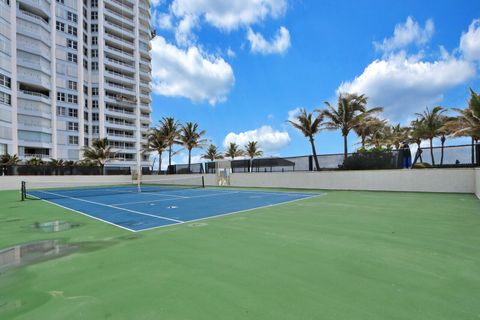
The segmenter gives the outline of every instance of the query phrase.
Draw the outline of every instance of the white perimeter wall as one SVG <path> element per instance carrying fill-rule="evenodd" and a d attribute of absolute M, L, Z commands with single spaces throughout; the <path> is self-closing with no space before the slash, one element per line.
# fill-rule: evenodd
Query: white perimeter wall
<path fill-rule="evenodd" d="M 235 173 L 230 176 L 230 185 L 236 187 L 267 187 L 348 190 L 406 191 L 435 192 L 474 193 L 480 198 L 480 169 L 427 169 L 405 170 L 383 170 L 300 172 L 268 173 Z M 118 176 L 0 176 L 0 190 L 6 190 L 10 189 L 19 190 L 21 181 L 25 180 L 36 184 L 47 181 L 46 186 L 50 186 L 52 182 L 59 187 L 74 182 L 79 185 L 104 184 L 123 183 L 132 181 L 130 176 L 122 175 Z M 143 176 L 143 181 L 153 181 L 162 179 L 199 179 L 201 175 L 193 175 L 157 176 Z M 204 177 L 206 186 L 216 186 L 216 175 L 207 173 Z"/>

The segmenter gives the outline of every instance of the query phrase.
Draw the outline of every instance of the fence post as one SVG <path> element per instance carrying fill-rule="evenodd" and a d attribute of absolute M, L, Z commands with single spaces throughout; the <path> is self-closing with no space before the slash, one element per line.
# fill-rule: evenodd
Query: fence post
<path fill-rule="evenodd" d="M 480 151 L 479 153 L 480 149 L 480 144 L 477 143 L 475 146 L 475 162 L 476 166 L 480 166 Z"/>

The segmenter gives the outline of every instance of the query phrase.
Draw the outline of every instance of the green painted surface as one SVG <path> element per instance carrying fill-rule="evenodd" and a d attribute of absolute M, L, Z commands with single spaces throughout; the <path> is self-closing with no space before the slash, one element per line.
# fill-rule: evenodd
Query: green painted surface
<path fill-rule="evenodd" d="M 471 319 L 480 318 L 480 202 L 472 195 L 329 191 L 326 195 L 284 205 L 256 210 L 194 223 L 142 232 L 136 238 L 126 231 L 40 201 L 18 202 L 18 192 L 0 192 L 0 248 L 42 239 L 58 239 L 67 243 L 76 243 L 81 249 L 69 255 L 0 272 L 0 319 L 214 319 Z M 55 233 L 33 229 L 32 225 L 55 220 L 67 221 L 81 226 Z"/>

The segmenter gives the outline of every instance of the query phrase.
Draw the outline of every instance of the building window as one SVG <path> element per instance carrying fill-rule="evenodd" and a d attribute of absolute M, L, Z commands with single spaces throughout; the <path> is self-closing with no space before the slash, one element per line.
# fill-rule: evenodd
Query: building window
<path fill-rule="evenodd" d="M 68 83 L 68 88 L 72 90 L 77 90 L 77 82 L 69 80 Z"/>
<path fill-rule="evenodd" d="M 98 43 L 98 37 L 94 36 L 93 35 L 91 41 L 92 39 L 92 45 L 97 45 Z"/>
<path fill-rule="evenodd" d="M 92 11 L 91 14 L 91 20 L 97 20 L 98 18 L 98 12 L 94 11 Z"/>
<path fill-rule="evenodd" d="M 56 29 L 63 32 L 65 31 L 65 24 L 61 22 L 57 21 L 56 24 Z"/>
<path fill-rule="evenodd" d="M 88 61 L 84 59 L 83 61 L 83 65 L 84 69 L 88 70 Z"/>
<path fill-rule="evenodd" d="M 57 109 L 57 115 L 60 116 L 66 116 L 66 109 L 67 108 L 58 106 Z"/>
<path fill-rule="evenodd" d="M 4 75 L 0 74 L 0 86 L 7 88 L 11 88 L 11 79 L 8 77 Z"/>
<path fill-rule="evenodd" d="M 77 22 L 78 19 L 77 14 L 71 12 L 67 12 L 67 19 L 70 21 Z"/>
<path fill-rule="evenodd" d="M 91 0 L 91 7 L 93 8 L 94 7 L 98 7 L 98 0 Z"/>
<path fill-rule="evenodd" d="M 97 58 L 98 56 L 98 49 L 92 49 L 91 52 L 91 57 L 93 58 Z"/>
<path fill-rule="evenodd" d="M 84 85 L 83 87 L 83 91 L 85 95 L 88 95 L 88 86 Z"/>
<path fill-rule="evenodd" d="M 98 70 L 98 62 L 92 62 L 91 65 L 91 70 Z"/>
<path fill-rule="evenodd" d="M 78 136 L 69 136 L 69 144 L 72 145 L 78 145 Z"/>
<path fill-rule="evenodd" d="M 57 4 L 58 3 L 64 4 L 64 0 L 56 0 Z"/>
<path fill-rule="evenodd" d="M 0 92 L 0 104 L 11 105 L 11 95 L 3 92 Z"/>
<path fill-rule="evenodd" d="M 67 47 L 70 48 L 77 50 L 78 46 L 78 45 L 77 41 L 69 39 L 67 39 Z"/>
<path fill-rule="evenodd" d="M 92 134 L 99 134 L 99 126 L 92 126 Z"/>
<path fill-rule="evenodd" d="M 72 26 L 68 25 L 68 34 L 70 34 L 76 36 L 77 36 L 77 28 Z"/>
<path fill-rule="evenodd" d="M 59 92 L 57 92 L 57 101 L 61 101 L 64 102 L 65 100 L 65 93 Z"/>
<path fill-rule="evenodd" d="M 77 63 L 77 54 L 69 53 L 68 52 L 67 57 L 68 61 L 75 63 Z"/>
<path fill-rule="evenodd" d="M 92 96 L 98 96 L 99 94 L 99 89 L 95 87 L 93 88 L 92 89 Z"/>
<path fill-rule="evenodd" d="M 84 112 L 84 120 L 88 121 L 89 117 L 89 116 L 88 112 Z"/>
<path fill-rule="evenodd" d="M 67 97 L 68 104 L 69 103 L 77 104 L 78 102 L 78 96 L 76 95 L 68 94 Z"/>
<path fill-rule="evenodd" d="M 98 24 L 92 24 L 91 27 L 91 32 L 98 32 Z"/>
<path fill-rule="evenodd" d="M 78 123 L 74 122 L 68 122 L 68 130 L 71 131 L 78 131 Z"/>
<path fill-rule="evenodd" d="M 70 108 L 69 107 L 68 112 L 69 117 L 78 118 L 78 110 L 76 109 Z"/>
<path fill-rule="evenodd" d="M 98 109 L 99 105 L 99 104 L 98 100 L 92 100 L 92 109 Z"/>
<path fill-rule="evenodd" d="M 99 114 L 97 113 L 92 113 L 92 121 L 99 121 Z"/>

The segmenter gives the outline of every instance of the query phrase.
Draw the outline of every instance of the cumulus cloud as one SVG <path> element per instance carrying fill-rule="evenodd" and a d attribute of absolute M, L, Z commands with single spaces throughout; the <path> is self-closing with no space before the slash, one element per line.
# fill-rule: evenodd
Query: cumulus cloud
<path fill-rule="evenodd" d="M 184 97 L 196 102 L 202 102 L 206 101 L 214 106 L 217 103 L 225 101 L 235 81 L 233 71 L 231 67 L 226 61 L 221 58 L 205 54 L 198 47 L 192 46 L 184 50 L 166 42 L 163 37 L 157 36 L 152 42 L 152 80 L 154 92 L 160 95 L 172 97 Z"/>
<path fill-rule="evenodd" d="M 386 54 L 380 59 L 375 60 L 366 67 L 361 74 L 351 81 L 343 82 L 336 92 L 345 92 L 366 94 L 369 98 L 369 103 L 373 106 L 383 106 L 387 117 L 395 121 L 406 121 L 413 112 L 417 112 L 427 106 L 433 106 L 442 102 L 444 92 L 459 85 L 464 84 L 475 76 L 477 72 L 477 68 L 475 64 L 463 57 L 476 57 L 476 47 L 480 49 L 480 45 L 473 40 L 477 35 L 478 27 L 478 22 L 474 21 L 470 26 L 469 31 L 462 35 L 460 52 L 463 52 L 463 56 L 457 54 L 458 50 L 454 50 L 452 55 L 442 46 L 437 54 L 428 54 L 437 58 L 426 60 L 422 51 L 412 54 L 407 54 L 404 48 L 410 44 L 423 45 L 428 42 L 434 31 L 433 21 L 428 20 L 423 29 L 410 16 L 405 23 L 396 26 L 393 37 L 386 39 L 381 44 L 373 43 L 377 48 L 383 50 Z"/>
<path fill-rule="evenodd" d="M 439 103 L 443 98 L 443 92 L 458 85 L 464 83 L 475 75 L 475 67 L 469 62 L 452 57 L 432 62 L 418 60 L 409 58 L 403 54 L 399 54 L 386 59 L 376 60 L 366 67 L 363 73 L 350 82 L 341 83 L 338 92 L 345 92 L 366 94 L 369 98 L 369 103 L 373 106 L 384 106 L 387 117 L 397 120 L 406 120 L 408 115 L 425 107 Z"/>
<path fill-rule="evenodd" d="M 375 42 L 374 44 L 377 50 L 387 53 L 394 51 L 394 50 L 404 48 L 412 44 L 419 46 L 425 45 L 431 38 L 434 32 L 434 24 L 431 19 L 427 20 L 423 28 L 411 17 L 407 17 L 406 23 L 398 24 L 395 27 L 393 36 L 389 38 L 385 38 L 382 43 Z"/>
<path fill-rule="evenodd" d="M 460 49 L 466 59 L 471 60 L 475 60 L 480 61 L 480 20 L 477 19 L 472 22 L 469 27 L 467 32 L 462 34 L 460 41 Z"/>
<path fill-rule="evenodd" d="M 238 133 L 231 132 L 227 134 L 224 140 L 223 144 L 224 148 L 228 147 L 229 143 L 233 142 L 243 147 L 245 145 L 250 141 L 258 141 L 259 147 L 266 152 L 272 152 L 277 151 L 288 146 L 291 140 L 288 132 L 284 131 L 278 131 L 274 130 L 271 126 L 266 125 L 256 129 Z"/>
<path fill-rule="evenodd" d="M 282 54 L 286 52 L 290 46 L 290 35 L 288 29 L 282 26 L 278 31 L 274 38 L 270 41 L 266 40 L 262 34 L 254 32 L 251 28 L 248 29 L 247 36 L 248 41 L 250 42 L 251 52 L 256 53 L 265 54 Z"/>
<path fill-rule="evenodd" d="M 227 1 L 223 0 L 174 0 L 171 5 L 171 12 L 176 16 L 181 18 L 190 15 L 203 18 L 207 23 L 217 28 L 228 31 L 234 30 L 242 26 L 248 26 L 252 24 L 263 20 L 268 17 L 277 18 L 285 13 L 287 5 L 287 0 L 231 0 Z"/>

